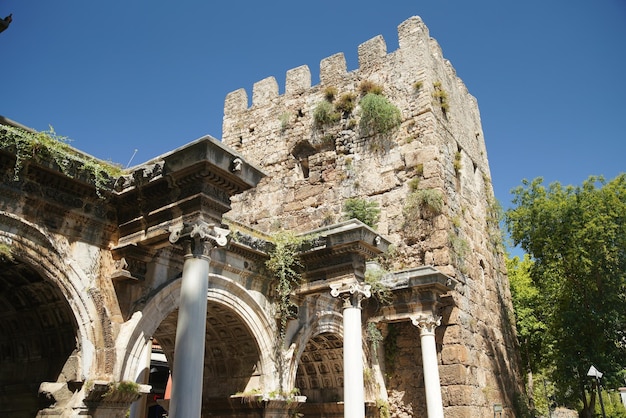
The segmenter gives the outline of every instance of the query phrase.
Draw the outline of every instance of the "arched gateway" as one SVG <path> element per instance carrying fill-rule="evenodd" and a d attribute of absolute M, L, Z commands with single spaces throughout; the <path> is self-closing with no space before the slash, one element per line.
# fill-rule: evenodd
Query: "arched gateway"
<path fill-rule="evenodd" d="M 310 231 L 304 245 L 298 249 L 303 283 L 292 291 L 293 306 L 288 318 L 280 318 L 275 278 L 266 271 L 265 262 L 275 246 L 270 237 L 236 223 L 228 223 L 222 216 L 229 208 L 230 196 L 255 185 L 264 174 L 213 139 L 205 137 L 115 178 L 104 187 L 79 169 L 67 173 L 52 160 L 34 158 L 17 171 L 18 154 L 1 149 L 2 167 L 0 230 L 2 258 L 0 397 L 3 411 L 19 417 L 45 416 L 142 417 L 149 416 L 151 356 L 157 342 L 172 372 L 173 392 L 171 401 L 162 403 L 176 417 L 176 401 L 180 403 L 178 416 L 285 416 L 299 412 L 311 416 L 341 416 L 348 407 L 373 414 L 377 391 L 370 382 L 357 384 L 356 395 L 345 399 L 346 381 L 363 374 L 362 361 L 370 363 L 368 341 L 361 338 L 361 312 L 370 293 L 363 281 L 367 260 L 385 251 L 388 243 L 372 229 L 354 220 Z M 7 127 L 4 134 L 28 135 Z M 394 318 L 408 320 L 412 309 Z M 72 159 L 90 158 L 73 150 Z M 198 412 L 185 410 L 196 403 Z"/>
<path fill-rule="evenodd" d="M 488 416 L 498 404 L 511 417 L 521 388 L 507 279 L 501 250 L 490 173 L 477 105 L 420 19 L 413 16 L 398 27 L 398 50 L 389 52 L 381 35 L 358 46 L 359 68 L 348 72 L 343 53 L 321 61 L 318 85 L 311 85 L 311 73 L 306 65 L 288 71 L 283 90 L 271 76 L 254 84 L 250 102 L 243 88 L 226 95 L 222 142 L 206 136 L 131 169 L 119 169 L 0 117 L 0 412 L 12 417 L 112 417 L 153 418 L 158 407 L 168 409 L 169 418 L 230 417 L 399 417 Z M 377 90 L 398 120 L 391 130 L 378 131 L 362 108 Z M 360 215 L 380 215 L 377 230 L 345 217 L 349 201 Z M 299 234 L 291 253 L 282 253 L 277 233 L 285 230 Z M 171 371 L 171 399 L 164 399 L 167 377 Z M 319 109 L 333 109 L 327 120 L 319 119 Z"/>

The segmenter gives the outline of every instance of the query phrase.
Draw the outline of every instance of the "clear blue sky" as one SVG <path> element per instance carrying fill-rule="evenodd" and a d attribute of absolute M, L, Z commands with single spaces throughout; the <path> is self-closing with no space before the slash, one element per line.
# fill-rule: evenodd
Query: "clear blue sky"
<path fill-rule="evenodd" d="M 626 0 L 495 0 L 327 1 L 239 1 L 217 2 L 202 0 L 161 1 L 0 0 L 0 17 L 14 13 L 11 28 L 0 34 L 0 114 L 41 131 L 52 125 L 58 134 L 72 138 L 72 145 L 99 158 L 126 165 L 136 149 L 133 166 L 207 134 L 220 138 L 225 94 L 242 87 L 250 92 L 254 82 L 273 75 L 282 87 L 287 70 L 307 63 L 317 85 L 320 60 L 341 51 L 346 55 L 349 69 L 357 68 L 357 46 L 381 33 L 390 51 L 397 49 L 397 26 L 411 16 L 420 15 L 470 91 L 478 99 L 496 196 L 506 208 L 511 202 L 510 190 L 527 178 L 544 177 L 545 181 L 579 185 L 590 175 L 605 175 L 609 180 L 626 169 Z"/>

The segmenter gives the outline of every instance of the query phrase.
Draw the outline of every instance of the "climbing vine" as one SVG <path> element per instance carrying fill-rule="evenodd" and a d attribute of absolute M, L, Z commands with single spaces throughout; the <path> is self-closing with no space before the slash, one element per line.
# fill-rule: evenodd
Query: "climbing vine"
<path fill-rule="evenodd" d="M 383 277 L 389 273 L 380 267 L 375 269 L 368 269 L 366 270 L 364 279 L 365 283 L 371 286 L 370 290 L 372 295 L 379 303 L 383 305 L 389 305 L 392 301 L 392 292 L 390 288 L 383 282 Z"/>
<path fill-rule="evenodd" d="M 275 357 L 278 368 L 279 392 L 283 394 L 283 377 L 285 368 L 282 348 L 285 342 L 287 325 L 288 321 L 293 318 L 297 307 L 291 299 L 293 291 L 303 281 L 299 270 L 303 267 L 298 255 L 305 245 L 313 241 L 313 237 L 299 236 L 290 231 L 282 231 L 273 236 L 273 246 L 268 250 L 268 259 L 265 264 L 268 272 L 275 282 L 274 288 L 276 293 L 276 316 L 278 323 L 278 332 L 275 347 Z"/>
<path fill-rule="evenodd" d="M 266 267 L 270 275 L 275 281 L 276 303 L 277 317 L 279 321 L 279 333 L 281 342 L 284 340 L 287 323 L 289 319 L 293 317 L 296 306 L 291 299 L 292 292 L 301 283 L 302 279 L 300 272 L 302 265 L 299 258 L 299 253 L 306 244 L 312 242 L 313 237 L 308 236 L 300 236 L 290 231 L 283 231 L 273 236 L 273 245 L 268 252 L 269 259 L 266 262 Z"/>
<path fill-rule="evenodd" d="M 374 351 L 376 352 L 380 343 L 384 340 L 381 332 L 377 327 L 376 323 L 372 322 L 368 322 L 367 324 L 366 337 L 367 341 L 372 345 Z"/>

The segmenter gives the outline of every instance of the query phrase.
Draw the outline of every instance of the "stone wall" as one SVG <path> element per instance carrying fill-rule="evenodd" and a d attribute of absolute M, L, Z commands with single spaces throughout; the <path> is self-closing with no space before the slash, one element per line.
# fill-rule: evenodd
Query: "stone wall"
<path fill-rule="evenodd" d="M 399 49 L 388 53 L 384 38 L 377 36 L 358 47 L 359 68 L 348 73 L 344 56 L 340 53 L 322 60 L 320 67 L 320 84 L 312 86 L 310 68 L 303 66 L 287 71 L 284 95 L 273 76 L 257 82 L 253 88 L 251 104 L 245 89 L 235 91 L 226 96 L 223 124 L 223 143 L 242 154 L 268 174 L 257 187 L 234 198 L 229 218 L 267 232 L 283 229 L 305 231 L 343 220 L 343 202 L 350 197 L 377 202 L 382 212 L 376 229 L 394 244 L 395 251 L 388 261 L 388 268 L 397 270 L 429 264 L 461 282 L 442 311 L 443 321 L 437 336 L 444 405 L 448 417 L 490 416 L 494 403 L 503 403 L 507 416 L 512 416 L 517 394 L 521 393 L 509 288 L 504 265 L 485 143 L 476 99 L 470 95 L 419 17 L 412 17 L 398 27 Z M 383 87 L 382 94 L 401 111 L 402 124 L 390 134 L 373 134 L 360 128 L 361 112 L 360 105 L 328 124 L 315 123 L 315 109 L 334 90 L 334 105 L 346 94 L 353 93 L 357 101 L 363 96 L 359 88 L 367 81 Z M 405 341 L 417 341 L 408 324 L 397 338 L 407 344 L 401 362 L 406 365 L 388 374 L 387 389 L 394 416 L 411 416 L 423 407 L 423 396 L 418 369 L 419 348 Z M 420 193 L 442 196 L 442 210 L 408 210 Z"/>

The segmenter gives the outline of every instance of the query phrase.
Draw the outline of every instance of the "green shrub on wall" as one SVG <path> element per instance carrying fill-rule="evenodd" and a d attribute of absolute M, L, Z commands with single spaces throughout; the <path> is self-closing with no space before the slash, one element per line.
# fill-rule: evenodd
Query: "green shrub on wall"
<path fill-rule="evenodd" d="M 434 89 L 433 96 L 437 103 L 440 107 L 445 117 L 449 109 L 448 97 L 447 92 L 443 90 L 441 82 L 435 82 L 433 85 Z"/>
<path fill-rule="evenodd" d="M 403 212 L 407 220 L 414 220 L 420 217 L 429 218 L 441 214 L 443 209 L 443 197 L 440 191 L 433 189 L 420 189 L 410 193 L 407 197 Z"/>
<path fill-rule="evenodd" d="M 315 107 L 313 115 L 315 124 L 319 127 L 333 123 L 339 121 L 341 117 L 340 113 L 336 111 L 331 103 L 327 101 L 322 101 Z"/>
<path fill-rule="evenodd" d="M 16 156 L 16 161 L 14 167 L 14 179 L 18 180 L 25 161 L 34 160 L 41 164 L 51 164 L 68 177 L 85 176 L 95 185 L 97 194 L 111 186 L 115 178 L 119 177 L 123 172 L 122 168 L 118 165 L 98 160 L 73 148 L 68 143 L 70 139 L 57 135 L 52 128 L 46 132 L 31 132 L 5 125 L 0 125 L 0 149 L 5 149 Z"/>
<path fill-rule="evenodd" d="M 378 94 L 368 93 L 360 100 L 361 114 L 360 127 L 364 132 L 378 134 L 382 134 L 387 133 L 400 126 L 402 119 L 400 110 L 386 98 Z"/>
<path fill-rule="evenodd" d="M 360 83 L 359 87 L 359 91 L 363 96 L 369 94 L 382 95 L 383 90 L 383 86 L 380 85 L 371 81 L 372 80 L 365 80 Z"/>
<path fill-rule="evenodd" d="M 347 117 L 354 109 L 356 105 L 356 95 L 352 93 L 347 93 L 342 95 L 339 99 L 335 105 L 335 110 L 343 115 Z"/>
<path fill-rule="evenodd" d="M 364 199 L 354 198 L 350 198 L 343 202 L 343 210 L 345 214 L 344 219 L 357 219 L 370 227 L 375 228 L 380 216 L 379 204 L 374 201 L 368 201 Z"/>

